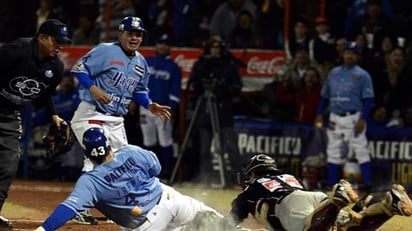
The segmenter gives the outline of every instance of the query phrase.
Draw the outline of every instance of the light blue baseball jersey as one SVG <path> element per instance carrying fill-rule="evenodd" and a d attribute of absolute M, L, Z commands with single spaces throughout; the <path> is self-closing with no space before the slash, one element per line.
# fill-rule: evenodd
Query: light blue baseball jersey
<path fill-rule="evenodd" d="M 96 101 L 88 89 L 81 84 L 79 90 L 79 95 L 80 99 L 96 106 L 108 113 L 122 115 L 126 115 L 128 111 L 128 106 L 132 99 L 134 94 L 148 94 L 148 82 L 150 77 L 147 63 L 144 57 L 137 51 L 133 57 L 128 57 L 122 50 L 119 43 L 102 43 L 95 47 L 80 59 L 77 62 L 70 71 L 74 74 L 79 73 L 85 73 L 91 78 L 96 86 L 106 91 L 112 102 L 109 104 L 101 104 Z"/>
<path fill-rule="evenodd" d="M 159 202 L 162 192 L 161 184 L 156 176 L 160 173 L 161 169 L 160 163 L 154 153 L 133 145 L 128 145 L 118 150 L 113 160 L 109 162 L 98 165 L 92 170 L 82 175 L 78 180 L 71 194 L 62 204 L 78 212 L 83 211 L 88 208 L 97 208 L 110 219 L 123 227 L 134 228 L 139 224 L 144 221 L 145 215 Z"/>
<path fill-rule="evenodd" d="M 362 100 L 366 98 L 373 98 L 374 94 L 372 82 L 370 75 L 363 69 L 357 65 L 350 68 L 339 66 L 334 68 L 330 71 L 326 80 L 323 85 L 322 91 L 321 93 L 322 97 L 329 99 L 330 111 L 334 113 L 342 113 L 350 111 L 362 111 L 363 104 Z"/>

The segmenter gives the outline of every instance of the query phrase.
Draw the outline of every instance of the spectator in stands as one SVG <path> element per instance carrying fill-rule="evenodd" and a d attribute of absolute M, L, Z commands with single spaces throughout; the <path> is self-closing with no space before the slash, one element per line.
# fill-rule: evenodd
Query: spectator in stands
<path fill-rule="evenodd" d="M 172 34 L 172 16 L 173 6 L 172 1 L 164 0 L 156 0 L 149 6 L 148 15 L 148 26 L 150 29 L 148 30 L 147 37 L 148 45 L 155 45 L 157 38 L 164 34 Z"/>
<path fill-rule="evenodd" d="M 211 19 L 210 26 L 210 35 L 218 35 L 225 41 L 229 41 L 232 33 L 237 23 L 237 19 L 240 12 L 244 10 L 248 10 L 252 15 L 255 20 L 256 16 L 256 6 L 254 2 L 250 0 L 227 0 L 218 6 Z"/>
<path fill-rule="evenodd" d="M 300 47 L 308 47 L 309 42 L 311 39 L 309 33 L 309 25 L 308 21 L 302 18 L 300 19 L 299 19 L 294 23 L 293 32 L 291 36 L 288 41 L 285 41 L 285 48 L 287 62 L 293 59 L 297 49 Z"/>
<path fill-rule="evenodd" d="M 267 1 L 259 1 L 262 3 L 258 5 L 256 24 L 259 42 L 260 48 L 265 49 L 283 49 L 283 38 L 284 18 L 285 0 L 271 0 Z"/>
<path fill-rule="evenodd" d="M 87 15 L 83 15 L 78 17 L 78 27 L 74 32 L 72 37 L 73 45 L 93 45 L 91 46 L 97 45 L 100 41 L 100 26 L 96 24 L 94 19 Z"/>
<path fill-rule="evenodd" d="M 307 46 L 296 47 L 296 52 L 288 67 L 290 74 L 290 79 L 293 89 L 297 90 L 301 88 L 302 87 L 303 79 L 305 73 L 308 69 L 309 67 L 313 67 L 317 69 L 321 76 L 321 81 L 323 81 L 325 75 L 323 74 L 321 66 L 318 65 L 314 60 L 310 60 L 309 54 Z"/>
<path fill-rule="evenodd" d="M 254 20 L 252 15 L 249 11 L 245 10 L 244 10 L 239 13 L 236 25 L 231 35 L 230 43 L 229 44 L 230 48 L 243 48 L 241 49 L 255 48 L 258 46 L 257 43 L 257 39 L 256 32 L 254 26 Z"/>
<path fill-rule="evenodd" d="M 406 97 L 409 91 L 408 86 L 410 86 L 410 76 L 405 66 L 405 59 L 404 50 L 400 47 L 394 47 L 388 54 L 388 59 L 384 66 L 380 72 L 376 72 L 373 78 L 375 94 L 375 102 L 380 105 L 383 105 L 386 109 L 389 116 L 394 118 L 388 118 L 391 119 L 396 119 L 399 114 L 408 104 L 410 100 Z"/>
<path fill-rule="evenodd" d="M 319 71 L 313 67 L 309 67 L 306 71 L 303 78 L 303 84 L 302 88 L 297 91 L 296 96 L 296 100 L 297 110 L 295 116 L 295 121 L 303 123 L 312 124 L 316 117 L 320 99 L 320 93 L 322 88 L 321 81 L 321 77 Z"/>
<path fill-rule="evenodd" d="M 198 26 L 200 18 L 200 11 L 197 0 L 173 0 L 172 23 L 173 24 L 172 29 L 172 35 L 175 46 L 181 46 L 190 47 L 194 45 L 195 39 L 198 35 Z"/>
<path fill-rule="evenodd" d="M 403 114 L 403 124 L 405 128 L 412 128 L 412 106 L 408 106 Z"/>
<path fill-rule="evenodd" d="M 34 24 L 34 30 L 37 31 L 42 23 L 46 20 L 49 19 L 57 19 L 66 24 L 69 30 L 70 36 L 74 30 L 73 26 L 73 22 L 71 20 L 70 13 L 69 9 L 66 8 L 63 1 L 62 2 L 55 0 L 40 0 L 39 2 L 39 6 L 36 12 Z"/>
<path fill-rule="evenodd" d="M 347 32 L 347 36 L 355 36 L 362 33 L 368 36 L 372 45 L 374 40 L 381 40 L 384 35 L 388 35 L 395 36 L 398 32 L 395 31 L 396 26 L 394 25 L 391 16 L 390 18 L 391 13 L 387 12 L 387 14 L 385 14 L 382 4 L 382 0 L 368 0 L 366 8 L 366 13 L 355 17 L 349 27 Z"/>
<path fill-rule="evenodd" d="M 118 27 L 125 16 L 130 15 L 135 15 L 135 12 L 132 0 L 113 0 L 109 1 L 103 0 L 99 0 L 99 16 L 95 21 L 100 25 L 101 31 L 100 38 L 100 42 L 112 42 L 118 40 Z M 110 1 L 110 5 L 106 4 Z"/>
<path fill-rule="evenodd" d="M 382 75 L 381 71 L 382 72 L 388 61 L 390 51 L 395 47 L 397 43 L 394 37 L 387 35 L 385 35 L 382 39 L 381 41 L 376 41 L 376 45 L 375 47 L 371 52 L 370 61 L 368 61 L 368 72 L 371 74 L 372 78 Z"/>
<path fill-rule="evenodd" d="M 329 31 L 329 27 L 328 20 L 323 17 L 318 17 L 314 20 L 315 26 L 316 35 L 309 43 L 309 51 L 310 59 L 316 61 L 320 65 L 321 65 L 324 72 L 327 72 L 333 64 L 335 60 L 334 59 L 336 56 L 335 39 Z"/>
<path fill-rule="evenodd" d="M 336 50 L 336 55 L 334 65 L 338 65 L 342 64 L 343 60 L 343 55 L 345 48 L 346 45 L 348 41 L 346 37 L 341 37 L 336 40 L 335 48 Z"/>
<path fill-rule="evenodd" d="M 387 122 L 387 111 L 385 107 L 381 105 L 376 105 L 371 109 L 371 113 L 367 120 L 367 125 L 368 129 L 379 128 L 387 127 L 386 126 Z"/>
<path fill-rule="evenodd" d="M 291 78 L 291 72 L 286 66 L 282 66 L 284 67 L 279 68 L 275 74 L 272 82 L 265 84 L 261 92 L 262 106 L 262 110 L 267 117 L 272 120 L 279 122 L 289 122 L 293 121 L 296 110 L 296 90 L 293 85 Z"/>

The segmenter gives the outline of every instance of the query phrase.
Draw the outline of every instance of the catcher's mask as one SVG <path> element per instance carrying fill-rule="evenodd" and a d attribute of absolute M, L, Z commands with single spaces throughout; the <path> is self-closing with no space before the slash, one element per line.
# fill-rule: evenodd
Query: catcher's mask
<path fill-rule="evenodd" d="M 104 134 L 103 129 L 96 127 L 92 127 L 94 128 L 90 128 L 84 133 L 83 138 L 83 144 L 85 147 L 85 156 L 101 165 L 105 157 L 109 152 L 110 151 L 110 147 L 109 142 Z"/>
<path fill-rule="evenodd" d="M 263 154 L 257 154 L 250 158 L 246 166 L 242 171 L 238 173 L 238 184 L 245 188 L 251 183 L 253 179 L 252 180 L 251 173 L 253 172 L 256 176 L 260 176 L 268 174 L 279 174 L 282 172 L 278 169 L 276 161 L 271 157 L 267 155 Z"/>

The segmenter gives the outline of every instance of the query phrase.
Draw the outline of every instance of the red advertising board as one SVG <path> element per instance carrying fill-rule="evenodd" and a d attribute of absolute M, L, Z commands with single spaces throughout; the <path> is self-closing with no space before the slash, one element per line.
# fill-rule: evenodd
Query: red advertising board
<path fill-rule="evenodd" d="M 248 50 L 231 50 L 233 56 L 245 64 L 245 67 L 240 67 L 239 72 L 241 75 L 244 86 L 242 90 L 244 92 L 251 92 L 260 90 L 264 84 L 270 82 L 278 68 L 284 64 L 285 59 L 285 55 L 283 51 Z M 195 62 L 202 53 L 202 49 L 190 48 L 173 48 L 171 52 L 171 56 L 181 69 L 184 78 L 182 82 L 184 86 Z M 62 53 L 62 58 L 65 64 L 66 69 L 70 69 L 77 59 L 88 52 L 92 48 L 90 47 L 70 46 L 72 47 L 66 47 Z M 150 47 L 143 47 L 139 50 L 145 58 L 154 54 L 154 48 Z"/>

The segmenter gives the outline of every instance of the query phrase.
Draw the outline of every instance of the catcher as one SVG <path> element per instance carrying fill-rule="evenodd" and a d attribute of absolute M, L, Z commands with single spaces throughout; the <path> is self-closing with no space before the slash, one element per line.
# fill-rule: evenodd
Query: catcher
<path fill-rule="evenodd" d="M 222 224 L 239 224 L 251 213 L 260 223 L 270 230 L 282 231 L 286 230 L 293 231 L 327 231 L 333 227 L 338 217 L 338 225 L 340 229 L 345 231 L 374 230 L 396 214 L 407 216 L 412 215 L 412 203 L 402 185 L 395 184 L 382 202 L 371 195 L 358 201 L 358 196 L 346 180 L 342 180 L 334 186 L 329 196 L 322 192 L 310 192 L 305 190 L 300 180 L 289 174 L 282 174 L 278 168 L 275 160 L 269 156 L 263 154 L 253 155 L 246 167 L 240 175 L 239 180 L 244 190 L 233 200 L 231 211 L 223 220 Z M 352 202 L 357 202 L 350 212 L 340 210 Z"/>

